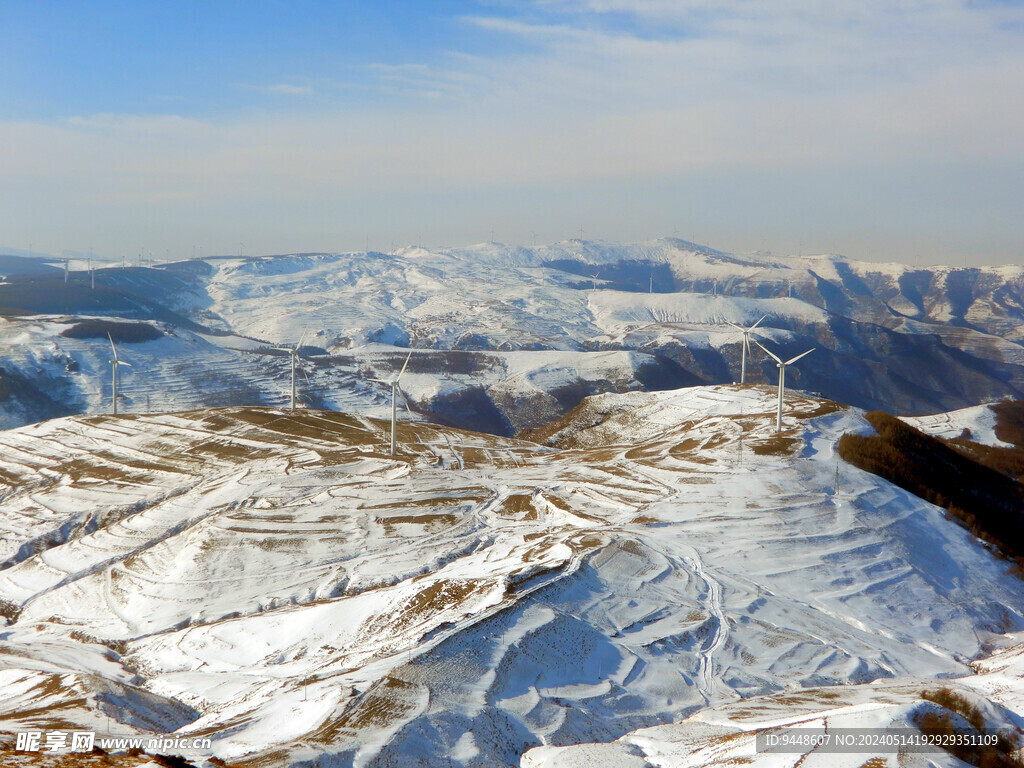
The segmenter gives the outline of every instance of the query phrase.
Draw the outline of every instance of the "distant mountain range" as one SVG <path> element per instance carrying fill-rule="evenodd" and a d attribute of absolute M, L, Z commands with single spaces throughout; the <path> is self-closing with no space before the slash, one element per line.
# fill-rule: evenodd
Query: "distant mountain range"
<path fill-rule="evenodd" d="M 89 273 L 84 262 L 73 262 L 70 272 L 23 257 L 0 257 L 0 426 L 10 427 L 60 415 L 108 412 L 110 405 L 109 344 L 104 333 L 81 333 L 81 322 L 103 318 L 148 324 L 159 339 L 123 332 L 124 358 L 134 364 L 122 379 L 120 412 L 139 413 L 228 405 L 281 405 L 290 392 L 288 358 L 269 347 L 295 343 L 308 328 L 299 378 L 300 401 L 306 406 L 383 417 L 390 407 L 390 390 L 367 380 L 388 375 L 404 360 L 406 347 L 415 350 L 404 386 L 416 418 L 508 436 L 542 425 L 564 414 L 588 394 L 662 389 L 737 381 L 740 373 L 740 336 L 728 322 L 747 327 L 766 315 L 753 337 L 782 356 L 817 348 L 789 373 L 791 386 L 858 407 L 916 414 L 935 413 L 1024 394 L 1024 268 L 1006 267 L 964 269 L 855 262 L 834 256 L 732 255 L 676 239 L 621 245 L 576 240 L 530 248 L 489 244 L 431 251 L 410 247 L 394 253 L 308 254 L 198 260 L 148 267 L 108 267 Z M 755 346 L 747 369 L 750 381 L 773 382 L 776 365 Z"/>

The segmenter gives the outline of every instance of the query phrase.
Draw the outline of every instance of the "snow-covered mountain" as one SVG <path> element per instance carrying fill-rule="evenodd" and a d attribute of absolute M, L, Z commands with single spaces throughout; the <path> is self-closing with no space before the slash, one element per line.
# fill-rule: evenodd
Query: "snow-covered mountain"
<path fill-rule="evenodd" d="M 1024 393 L 1024 269 L 1017 267 L 964 269 L 855 262 L 832 256 L 731 255 L 676 239 L 621 245 L 576 240 L 530 248 L 490 244 L 448 249 L 405 248 L 395 253 L 302 254 L 254 258 L 218 258 L 146 268 L 73 269 L 66 283 L 62 269 L 30 273 L 21 259 L 0 262 L 7 275 L 0 285 L 0 425 L 10 427 L 60 415 L 108 412 L 110 405 L 109 344 L 104 333 L 68 339 L 85 317 L 113 317 L 146 323 L 164 333 L 159 339 L 124 344 L 123 355 L 134 367 L 123 372 L 121 411 L 141 413 L 226 405 L 283 405 L 291 392 L 288 356 L 270 348 L 304 342 L 298 388 L 304 406 L 383 417 L 390 406 L 390 390 L 368 379 L 392 375 L 410 347 L 416 351 L 405 388 L 417 417 L 508 436 L 559 417 L 587 395 L 731 382 L 739 378 L 741 337 L 729 323 L 749 326 L 765 315 L 755 338 L 782 355 L 816 347 L 814 356 L 790 372 L 794 385 L 844 403 L 905 413 L 937 413 Z M 775 364 L 755 346 L 748 371 L 751 381 L 774 382 Z"/>
<path fill-rule="evenodd" d="M 168 732 L 212 737 L 216 756 L 248 766 L 621 765 L 792 764 L 799 756 L 755 755 L 754 732 L 803 721 L 860 727 L 910 723 L 928 704 L 924 691 L 946 684 L 976 697 L 991 727 L 1020 727 L 1024 697 L 1018 676 L 1024 583 L 984 545 L 936 508 L 881 479 L 840 463 L 835 450 L 840 435 L 870 428 L 856 409 L 795 393 L 787 402 L 783 434 L 775 433 L 775 388 L 727 385 L 595 396 L 549 430 L 551 446 L 417 422 L 400 424 L 398 457 L 385 454 L 387 422 L 325 411 L 227 407 L 173 414 L 67 417 L 0 433 L 0 604 L 8 622 L 0 634 L 0 731 L 74 726 L 116 733 Z M 803 765 L 896 765 L 897 755 L 838 762 L 809 754 Z M 978 410 L 931 424 L 965 424 L 984 436 L 988 414 Z M 958 765 L 951 754 L 928 755 L 932 765 Z M 1002 649 L 978 674 L 971 661 Z M 930 765 L 920 756 L 902 755 L 900 765 Z"/>

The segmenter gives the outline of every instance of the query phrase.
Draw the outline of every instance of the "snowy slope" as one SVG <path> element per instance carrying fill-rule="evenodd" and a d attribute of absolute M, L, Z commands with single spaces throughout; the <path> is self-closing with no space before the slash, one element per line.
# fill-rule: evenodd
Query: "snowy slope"
<path fill-rule="evenodd" d="M 385 455 L 386 423 L 328 412 L 230 408 L 167 415 L 67 418 L 0 433 L 2 557 L 0 605 L 15 621 L 0 633 L 0 677 L 22 693 L 46 676 L 48 703 L 42 711 L 23 693 L 0 703 L 0 730 L 66 721 L 95 725 L 98 708 L 115 718 L 114 731 L 163 730 L 212 736 L 216 754 L 252 765 L 294 765 L 315 757 L 318 765 L 514 765 L 530 749 L 630 739 L 675 743 L 676 734 L 645 736 L 648 729 L 697 717 L 741 719 L 742 703 L 763 695 L 784 711 L 792 692 L 855 684 L 848 705 L 871 700 L 873 691 L 974 674 L 970 661 L 1024 628 L 1024 585 L 971 536 L 930 506 L 879 479 L 839 464 L 833 448 L 842 432 L 867 428 L 856 411 L 794 393 L 788 401 L 784 435 L 774 433 L 774 392 L 770 387 L 716 387 L 592 397 L 563 428 L 560 449 L 411 422 L 399 426 L 400 456 Z M 590 764 L 629 765 L 599 748 Z M 904 717 L 915 702 L 909 694 L 885 717 Z M 153 723 L 154 706 L 176 721 Z M 554 752 L 528 753 L 540 765 Z"/>
<path fill-rule="evenodd" d="M 919 417 L 903 417 L 903 421 L 928 434 L 947 439 L 960 438 L 965 432 L 969 435 L 968 439 L 981 444 L 1000 447 L 1012 447 L 1012 445 L 997 438 L 995 434 L 996 415 L 988 404 L 985 404 L 951 412 Z"/>

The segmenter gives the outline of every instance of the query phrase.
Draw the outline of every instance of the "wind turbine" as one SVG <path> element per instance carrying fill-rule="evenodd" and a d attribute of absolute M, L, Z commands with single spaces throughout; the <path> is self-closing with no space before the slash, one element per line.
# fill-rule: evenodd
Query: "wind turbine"
<path fill-rule="evenodd" d="M 391 418 L 391 430 L 390 455 L 396 455 L 396 433 L 397 411 L 397 396 L 401 391 L 399 383 L 401 378 L 405 371 L 412 354 L 410 350 L 400 371 L 392 380 L 370 379 L 370 381 L 389 385 L 392 389 Z M 401 394 L 408 411 L 408 402 L 405 397 L 404 393 Z"/>
<path fill-rule="evenodd" d="M 118 365 L 132 367 L 131 364 L 124 361 L 119 361 L 115 346 L 110 333 L 108 331 L 108 338 L 111 344 L 113 356 L 112 360 L 108 361 L 112 366 L 112 414 L 117 416 L 117 395 Z"/>
<path fill-rule="evenodd" d="M 744 329 L 730 322 L 729 325 L 741 332 L 742 336 L 741 367 L 741 384 L 745 384 L 746 357 L 749 350 L 750 333 L 768 316 L 765 314 L 749 328 Z"/>
<path fill-rule="evenodd" d="M 816 348 L 812 348 L 784 362 L 778 357 L 772 353 L 755 340 L 755 343 L 760 347 L 776 361 L 779 369 L 778 403 L 777 420 L 777 432 L 781 432 L 782 428 L 782 415 L 784 388 L 785 371 L 786 367 L 794 363 L 801 358 L 813 351 Z"/>
<path fill-rule="evenodd" d="M 600 273 L 598 269 L 592 276 L 594 290 L 597 290 L 597 281 Z"/>
<path fill-rule="evenodd" d="M 299 342 L 293 347 L 273 347 L 274 350 L 286 352 L 290 355 L 291 361 L 291 390 L 290 409 L 294 411 L 296 407 L 296 363 L 299 349 L 301 348 L 308 326 L 307 326 L 300 338 Z"/>

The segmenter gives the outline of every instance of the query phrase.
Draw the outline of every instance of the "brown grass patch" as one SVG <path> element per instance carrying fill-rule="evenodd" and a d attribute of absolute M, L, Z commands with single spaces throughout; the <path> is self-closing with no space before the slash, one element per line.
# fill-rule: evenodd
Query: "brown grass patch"
<path fill-rule="evenodd" d="M 533 520 L 538 518 L 539 514 L 533 502 L 533 495 L 524 493 L 522 494 L 511 494 L 504 498 L 499 506 L 495 509 L 495 513 L 502 516 Z"/>
<path fill-rule="evenodd" d="M 142 476 L 129 472 L 118 466 L 96 463 L 84 458 L 80 458 L 56 465 L 53 469 L 58 472 L 67 476 L 75 484 L 85 481 L 96 480 L 113 483 L 129 484 L 136 483 L 143 483 L 147 480 L 153 479 L 149 476 Z"/>
<path fill-rule="evenodd" d="M 791 411 L 790 415 L 802 419 L 815 418 L 828 415 L 845 409 L 845 406 L 830 400 L 815 400 L 811 401 L 801 401 L 797 403 L 797 408 Z"/>
<path fill-rule="evenodd" d="M 24 484 L 24 474 L 15 474 L 8 472 L 3 469 L 0 469 L 0 486 L 6 486 L 12 488 L 22 487 Z"/>
<path fill-rule="evenodd" d="M 687 484 L 699 484 L 703 485 L 712 484 L 716 481 L 712 478 L 701 475 L 694 475 L 690 476 L 680 475 L 675 478 L 673 482 Z"/>
<path fill-rule="evenodd" d="M 415 516 L 376 517 L 375 522 L 383 527 L 385 536 L 391 538 L 418 536 L 426 534 L 433 534 L 451 528 L 458 523 L 460 517 L 450 514 L 423 514 Z M 403 533 L 400 526 L 416 526 L 420 529 Z"/>
<path fill-rule="evenodd" d="M 412 598 L 404 608 L 402 614 L 402 623 L 407 623 L 429 617 L 463 602 L 478 590 L 478 584 L 474 581 L 462 580 L 438 580 Z"/>
<path fill-rule="evenodd" d="M 237 463 L 245 461 L 271 458 L 279 453 L 271 448 L 258 448 L 241 444 L 228 438 L 212 438 L 197 442 L 185 449 L 185 453 L 194 456 L 202 456 Z"/>
<path fill-rule="evenodd" d="M 20 606 L 6 599 L 0 598 L 0 616 L 4 617 L 12 622 L 16 622 L 22 610 Z"/>
<path fill-rule="evenodd" d="M 255 756 L 245 756 L 237 765 L 246 768 L 277 768 L 288 763 L 288 752 L 284 749 L 278 749 L 265 752 Z"/>
<path fill-rule="evenodd" d="M 660 446 L 654 445 L 646 445 L 646 444 L 631 448 L 624 453 L 624 457 L 630 460 L 657 459 L 660 455 L 662 450 Z"/>
<path fill-rule="evenodd" d="M 367 510 L 379 510 L 421 508 L 430 509 L 459 506 L 467 503 L 476 504 L 483 502 L 490 496 L 484 487 L 474 487 L 457 491 L 453 491 L 444 496 L 426 496 L 416 499 L 410 499 L 404 500 L 399 503 L 389 502 L 378 504 L 360 504 L 358 509 Z"/>
<path fill-rule="evenodd" d="M 675 459 L 704 464 L 710 464 L 715 463 L 715 459 L 711 457 L 700 455 L 698 451 L 716 447 L 710 439 L 706 440 L 700 440 L 693 438 L 685 438 L 677 443 L 668 450 L 668 455 Z"/>
<path fill-rule="evenodd" d="M 752 439 L 748 441 L 747 445 L 754 454 L 761 455 L 787 456 L 794 455 L 799 448 L 804 444 L 801 438 L 788 437 L 777 434 L 769 438 L 757 439 Z"/>
<path fill-rule="evenodd" d="M 93 457 L 134 470 L 139 470 L 146 473 L 163 472 L 181 473 L 183 471 L 168 462 L 158 463 L 154 461 L 148 461 L 137 456 L 127 457 L 117 455 L 110 451 L 98 450 L 91 453 Z M 181 447 L 176 445 L 170 456 L 174 456 Z"/>
<path fill-rule="evenodd" d="M 353 432 L 358 433 L 357 442 L 365 442 L 369 436 L 364 426 L 350 416 L 336 412 L 305 409 L 276 413 L 269 409 L 253 408 L 237 408 L 220 413 L 205 411 L 201 420 L 204 427 L 212 431 L 223 431 L 243 425 L 248 425 L 288 437 L 312 439 L 325 442 L 351 442 L 354 437 Z"/>
<path fill-rule="evenodd" d="M 364 728 L 379 728 L 386 727 L 405 717 L 415 709 L 415 704 L 410 700 L 417 689 L 415 685 L 388 675 L 375 684 L 339 717 L 326 722 L 316 729 L 310 736 L 313 741 L 326 744 L 334 742 L 342 731 L 352 733 Z"/>

